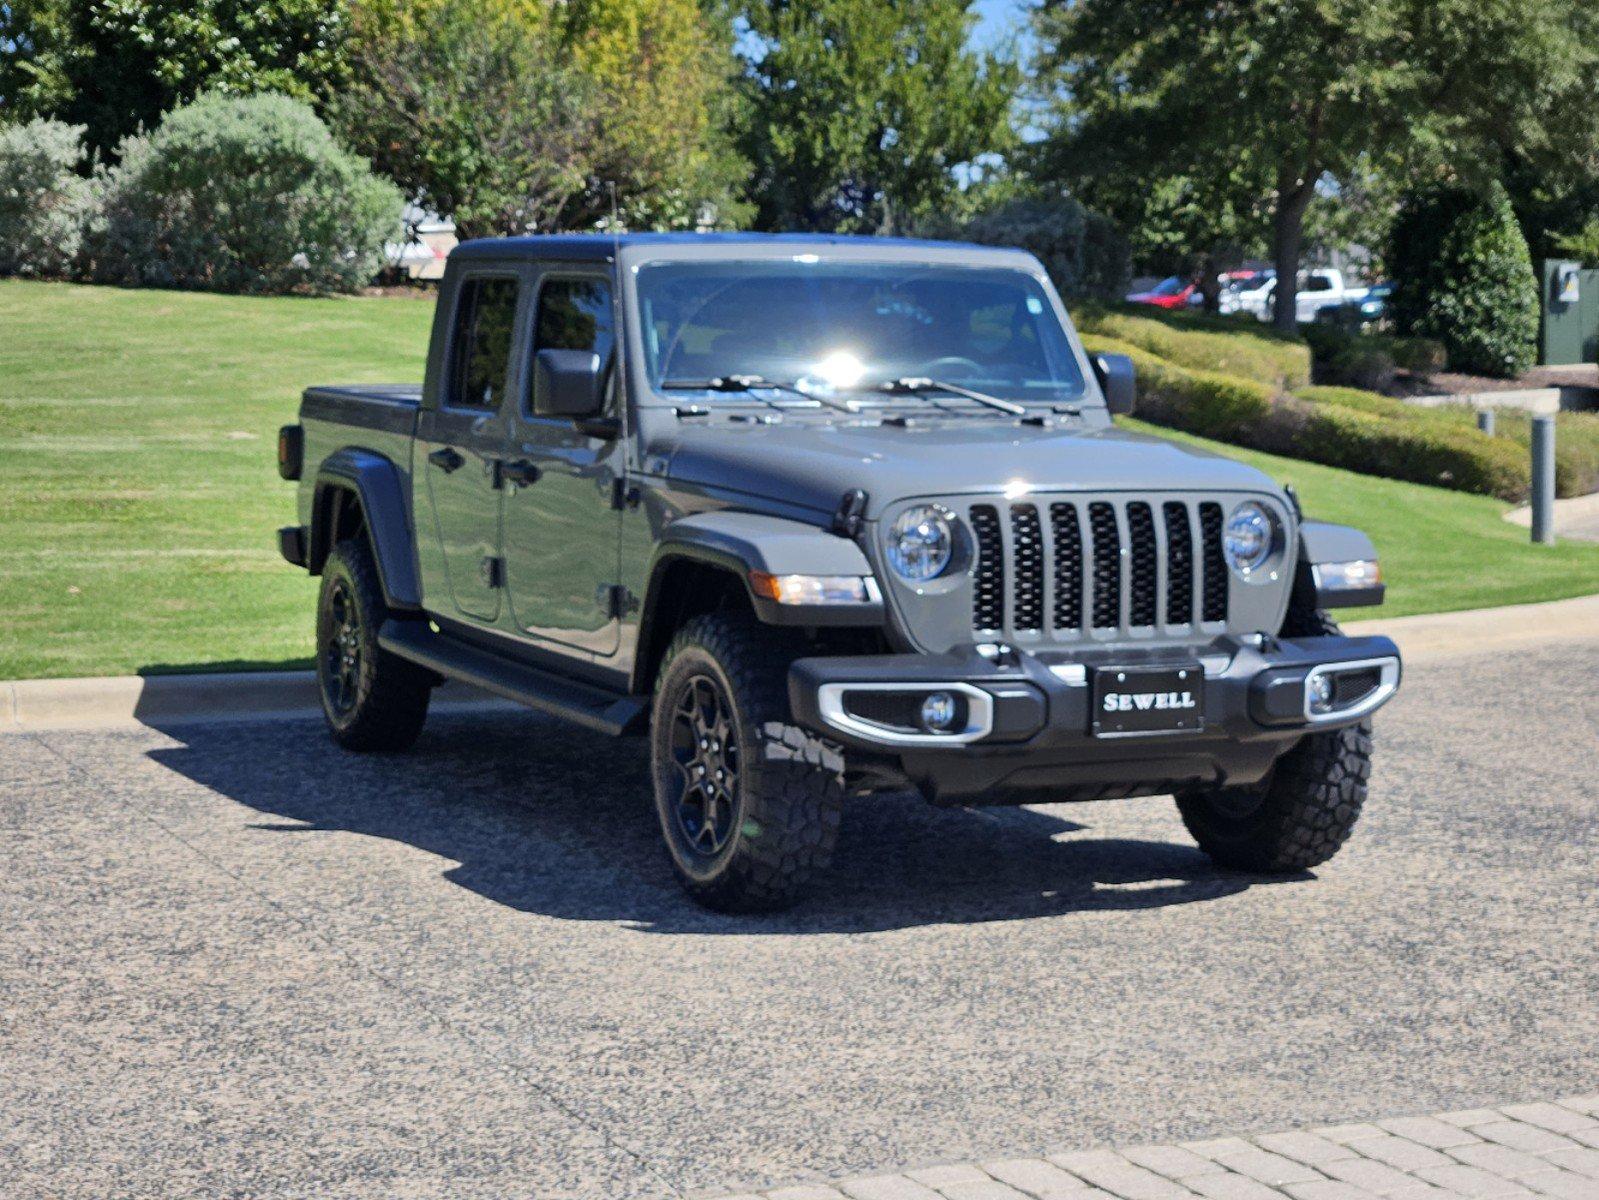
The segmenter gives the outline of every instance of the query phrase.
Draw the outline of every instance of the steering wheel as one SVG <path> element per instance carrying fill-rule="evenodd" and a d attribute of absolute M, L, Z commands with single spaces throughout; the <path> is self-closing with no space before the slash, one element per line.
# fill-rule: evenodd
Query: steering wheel
<path fill-rule="evenodd" d="M 929 376 L 935 378 L 950 374 L 952 369 L 957 376 L 966 375 L 981 374 L 985 369 L 983 365 L 969 358 L 962 356 L 951 355 L 938 358 L 923 365 L 922 371 Z"/>

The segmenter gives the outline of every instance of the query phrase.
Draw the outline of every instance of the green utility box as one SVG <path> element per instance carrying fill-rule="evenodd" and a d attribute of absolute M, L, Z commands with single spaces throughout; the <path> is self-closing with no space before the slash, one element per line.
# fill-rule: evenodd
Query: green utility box
<path fill-rule="evenodd" d="M 1599 270 L 1585 270 L 1575 261 L 1550 259 L 1544 261 L 1541 273 L 1541 311 L 1540 362 L 1545 365 L 1566 365 L 1599 361 Z"/>

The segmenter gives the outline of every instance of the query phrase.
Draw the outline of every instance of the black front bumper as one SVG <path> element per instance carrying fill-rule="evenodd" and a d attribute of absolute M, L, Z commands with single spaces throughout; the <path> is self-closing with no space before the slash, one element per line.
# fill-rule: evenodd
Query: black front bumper
<path fill-rule="evenodd" d="M 848 747 L 850 761 L 902 776 L 938 802 L 957 804 L 1103 798 L 1163 792 L 1194 784 L 1250 784 L 1264 777 L 1274 761 L 1308 731 L 1353 725 L 1390 699 L 1399 681 L 1400 657 L 1392 640 L 1383 637 L 1223 638 L 1205 647 L 1095 650 L 1076 653 L 980 652 L 975 648 L 947 655 L 900 655 L 801 659 L 789 671 L 789 698 L 797 722 Z M 1095 736 L 1093 673 L 1107 667 L 1179 670 L 1202 695 L 1202 727 L 1155 733 Z M 894 695 L 951 688 L 967 725 L 950 735 L 863 720 L 852 707 L 866 691 Z M 1305 681 L 1321 667 L 1343 671 L 1341 678 L 1374 685 L 1341 711 L 1311 716 Z"/>

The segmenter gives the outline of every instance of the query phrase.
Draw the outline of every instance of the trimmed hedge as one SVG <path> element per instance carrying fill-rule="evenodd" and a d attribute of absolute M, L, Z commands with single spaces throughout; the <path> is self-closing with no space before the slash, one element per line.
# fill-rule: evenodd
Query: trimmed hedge
<path fill-rule="evenodd" d="M 1393 226 L 1389 260 L 1397 283 L 1392 299 L 1392 316 L 1400 333 L 1434 337 L 1445 344 L 1451 369 L 1506 378 L 1522 374 L 1534 361 L 1539 309 L 1538 285 L 1525 239 L 1503 186 L 1496 182 L 1483 194 L 1450 187 L 1430 189 L 1407 197 Z"/>
<path fill-rule="evenodd" d="M 1356 389 L 1310 387 L 1291 395 L 1250 379 L 1187 368 L 1163 359 L 1132 343 L 1089 333 L 1082 338 L 1089 353 L 1123 353 L 1133 360 L 1139 381 L 1138 416 L 1154 423 L 1241 446 L 1385 477 L 1520 500 L 1528 494 L 1530 469 L 1527 454 L 1508 438 L 1490 438 L 1451 415 Z"/>
<path fill-rule="evenodd" d="M 1135 346 L 1184 368 L 1237 376 L 1275 387 L 1296 388 L 1310 382 L 1311 354 L 1307 344 L 1265 333 L 1257 321 L 1243 327 L 1230 320 L 1189 316 L 1148 315 L 1148 311 L 1136 313 L 1085 306 L 1072 313 L 1080 332 L 1112 338 Z"/>
<path fill-rule="evenodd" d="M 1318 383 L 1380 391 L 1391 383 L 1399 370 L 1425 375 L 1445 369 L 1447 357 L 1443 344 L 1434 338 L 1402 337 L 1352 330 L 1317 321 L 1301 327 L 1313 357 L 1313 376 Z"/>
<path fill-rule="evenodd" d="M 1091 333 L 1081 337 L 1089 353 L 1124 353 L 1134 361 L 1138 387 L 1138 414 L 1153 422 L 1219 440 L 1254 446 L 1250 437 L 1268 421 L 1272 410 L 1274 389 L 1256 381 L 1212 371 L 1193 370 L 1168 361 L 1132 343 Z"/>
<path fill-rule="evenodd" d="M 1296 442 L 1298 455 L 1322 463 L 1376 475 L 1491 495 L 1507 500 L 1524 500 L 1530 489 L 1530 461 L 1527 452 L 1506 439 L 1481 434 L 1468 410 L 1441 409 L 1420 407 L 1358 389 L 1315 386 L 1301 391 L 1292 400 L 1309 406 L 1305 427 Z"/>

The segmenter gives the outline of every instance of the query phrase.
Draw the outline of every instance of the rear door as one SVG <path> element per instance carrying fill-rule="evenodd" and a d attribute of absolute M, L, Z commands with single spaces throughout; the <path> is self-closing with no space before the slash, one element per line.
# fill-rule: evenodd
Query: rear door
<path fill-rule="evenodd" d="M 503 564 L 500 558 L 502 500 L 497 471 L 506 448 L 513 390 L 520 385 L 523 358 L 516 333 L 524 288 L 517 272 L 489 270 L 464 276 L 456 292 L 437 404 L 420 415 L 415 460 L 424 475 L 431 513 L 454 606 L 461 617 L 489 624 L 498 619 L 503 587 Z"/>
<path fill-rule="evenodd" d="M 511 607 L 520 630 L 541 639 L 600 656 L 614 655 L 619 643 L 619 623 L 613 589 L 618 579 L 621 514 L 614 497 L 624 471 L 625 438 L 599 438 L 585 433 L 571 418 L 551 416 L 544 409 L 532 378 L 518 407 L 513 440 L 516 455 L 536 467 L 536 481 L 508 487 L 505 502 L 505 559 Z M 528 362 L 542 349 L 587 350 L 598 355 L 609 380 L 600 415 L 623 416 L 615 366 L 617 339 L 613 289 L 607 269 L 552 266 L 544 270 L 538 284 Z"/>

